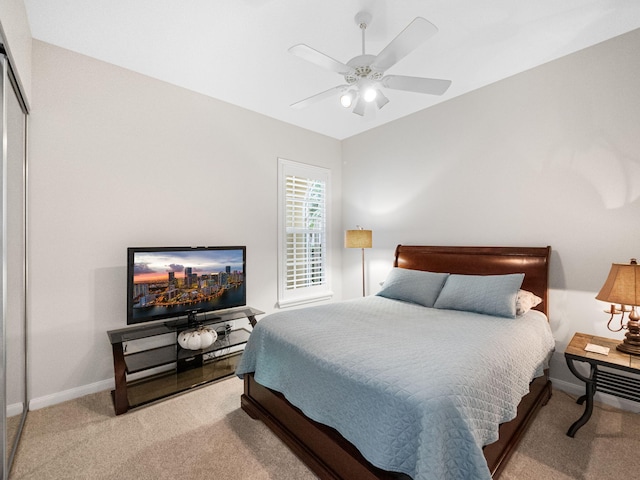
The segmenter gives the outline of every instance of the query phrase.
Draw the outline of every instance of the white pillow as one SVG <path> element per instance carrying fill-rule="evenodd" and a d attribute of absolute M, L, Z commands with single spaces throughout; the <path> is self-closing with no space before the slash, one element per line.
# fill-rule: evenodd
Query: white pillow
<path fill-rule="evenodd" d="M 516 303 L 516 315 L 519 316 L 526 314 L 530 310 L 541 303 L 542 303 L 542 299 L 531 292 L 524 290 L 520 289 L 517 296 Z"/>

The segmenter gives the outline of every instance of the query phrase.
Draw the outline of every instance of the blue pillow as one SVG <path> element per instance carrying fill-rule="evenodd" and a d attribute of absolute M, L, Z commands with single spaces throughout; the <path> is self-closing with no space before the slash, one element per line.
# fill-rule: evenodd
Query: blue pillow
<path fill-rule="evenodd" d="M 448 278 L 434 305 L 436 308 L 468 311 L 502 317 L 516 318 L 516 298 L 524 278 L 524 274 L 494 275 L 481 276 L 477 275 L 465 275 L 451 274 Z"/>
<path fill-rule="evenodd" d="M 387 298 L 405 301 L 429 307 L 433 307 L 436 300 L 449 274 L 406 269 L 394 267 L 388 275 L 383 284 L 382 290 L 377 293 L 377 295 Z"/>

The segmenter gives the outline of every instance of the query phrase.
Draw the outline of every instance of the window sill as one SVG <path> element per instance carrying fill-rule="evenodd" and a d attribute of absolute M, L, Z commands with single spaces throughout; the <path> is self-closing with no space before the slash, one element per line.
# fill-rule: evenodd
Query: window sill
<path fill-rule="evenodd" d="M 278 301 L 277 306 L 279 308 L 286 308 L 298 306 L 306 304 L 329 300 L 333 297 L 333 292 L 329 291 L 317 295 L 297 298 L 287 299 L 282 299 Z"/>

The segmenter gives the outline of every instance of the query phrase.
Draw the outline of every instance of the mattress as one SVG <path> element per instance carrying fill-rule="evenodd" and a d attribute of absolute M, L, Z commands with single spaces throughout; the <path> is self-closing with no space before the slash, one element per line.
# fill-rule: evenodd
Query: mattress
<path fill-rule="evenodd" d="M 546 316 L 536 310 L 512 319 L 467 312 L 430 308 L 377 296 L 371 297 L 276 313 L 263 318 L 254 329 L 236 371 L 238 377 L 253 371 L 257 382 L 282 394 L 311 419 L 334 428 L 355 446 L 370 463 L 385 470 L 404 473 L 415 479 L 491 479 L 481 447 L 497 440 L 499 424 L 514 418 L 519 401 L 528 391 L 530 381 L 541 374 L 555 345 Z"/>

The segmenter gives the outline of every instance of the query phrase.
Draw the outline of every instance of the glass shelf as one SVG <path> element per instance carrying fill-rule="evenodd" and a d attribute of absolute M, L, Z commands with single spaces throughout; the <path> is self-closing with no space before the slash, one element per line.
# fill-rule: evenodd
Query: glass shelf
<path fill-rule="evenodd" d="M 180 372 L 174 371 L 156 375 L 129 383 L 127 391 L 127 397 L 129 408 L 134 408 L 180 393 L 232 376 L 241 357 L 241 352 L 222 356 L 213 361 L 208 361 L 201 367 Z"/>
<path fill-rule="evenodd" d="M 208 348 L 199 350 L 187 350 L 180 347 L 176 344 L 161 347 L 131 354 L 125 354 L 126 372 L 130 374 L 157 367 L 169 364 L 197 355 L 215 352 L 245 343 L 249 340 L 250 333 L 247 329 L 243 329 L 232 330 L 230 333 L 223 336 L 219 336 L 216 342 Z"/>
<path fill-rule="evenodd" d="M 137 325 L 132 326 L 107 332 L 111 344 L 120 343 L 161 335 L 178 332 L 186 329 L 196 327 L 189 325 L 187 316 L 160 322 Z M 265 313 L 251 307 L 241 307 L 233 309 L 216 311 L 209 314 L 202 314 L 198 319 L 198 325 L 210 325 L 227 322 L 244 318 L 249 318 Z"/>

